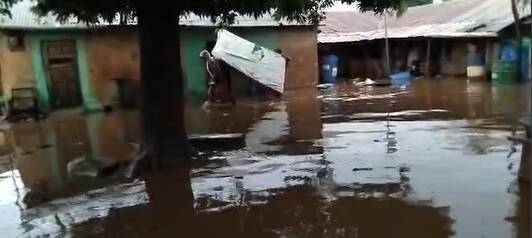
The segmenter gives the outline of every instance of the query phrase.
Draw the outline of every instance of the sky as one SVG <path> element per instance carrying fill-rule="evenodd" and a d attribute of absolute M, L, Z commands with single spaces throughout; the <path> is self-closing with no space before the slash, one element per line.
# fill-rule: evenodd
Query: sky
<path fill-rule="evenodd" d="M 327 9 L 326 11 L 355 11 L 357 10 L 356 5 L 351 5 L 343 4 L 337 3 L 339 4 L 334 4 L 336 5 L 332 7 Z"/>
<path fill-rule="evenodd" d="M 338 3 L 334 6 L 332 7 L 327 9 L 326 11 L 357 11 L 356 4 L 352 5 L 342 4 L 343 3 Z M 441 2 L 444 0 L 434 0 L 435 3 Z"/>

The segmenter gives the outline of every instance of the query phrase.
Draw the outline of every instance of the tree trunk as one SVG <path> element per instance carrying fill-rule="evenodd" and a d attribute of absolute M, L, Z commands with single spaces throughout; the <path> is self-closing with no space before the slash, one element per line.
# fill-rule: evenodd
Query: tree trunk
<path fill-rule="evenodd" d="M 164 169 L 155 173 L 148 174 L 144 177 L 146 184 L 146 192 L 148 193 L 150 201 L 147 207 L 147 213 L 143 215 L 149 219 L 148 224 L 154 224 L 156 228 L 146 227 L 149 231 L 149 237 L 194 237 L 194 228 L 197 228 L 194 222 L 195 218 L 194 207 L 194 197 L 191 185 L 190 171 L 191 169 L 189 165 L 184 165 L 176 168 Z"/>
<path fill-rule="evenodd" d="M 521 26 L 521 22 L 517 6 L 516 0 L 510 0 L 511 2 L 512 12 L 514 20 L 515 29 L 517 44 L 517 52 L 518 54 L 517 59 L 517 63 L 516 61 L 519 70 L 517 76 L 518 74 L 518 80 L 521 80 L 522 76 L 522 63 L 523 59 L 522 48 L 522 37 Z"/>
<path fill-rule="evenodd" d="M 150 163 L 140 163 L 151 168 L 157 168 L 168 162 L 172 163 L 188 161 L 191 151 L 188 143 L 184 118 L 185 111 L 184 86 L 181 65 L 178 21 L 179 21 L 178 1 L 163 1 L 155 3 L 149 1 L 137 0 L 137 12 L 140 48 L 140 61 L 142 94 L 141 107 L 141 121 L 143 136 L 141 150 L 143 154 L 139 160 Z"/>

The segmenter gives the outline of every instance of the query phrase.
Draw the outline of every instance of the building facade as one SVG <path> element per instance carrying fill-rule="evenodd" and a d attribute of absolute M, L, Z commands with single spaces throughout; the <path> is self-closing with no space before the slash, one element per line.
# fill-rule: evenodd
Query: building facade
<path fill-rule="evenodd" d="M 428 76 L 442 75 L 463 76 L 467 74 L 468 63 L 468 57 L 473 55 L 475 65 L 484 64 L 485 75 L 489 75 L 492 63 L 498 59 L 501 46 L 506 41 L 514 38 L 514 34 L 509 33 L 514 26 L 514 21 L 511 9 L 511 2 L 502 0 L 455 0 L 446 2 L 431 4 L 409 8 L 403 15 L 386 17 L 369 12 L 365 13 L 356 12 L 328 12 L 326 19 L 320 27 L 318 38 L 320 56 L 335 55 L 339 58 L 338 72 L 340 77 L 351 78 L 357 77 L 378 78 L 385 78 L 386 52 L 385 39 L 388 38 L 390 53 L 390 66 L 391 72 L 404 71 L 417 62 Z M 530 21 L 526 18 L 530 16 L 530 8 L 522 8 L 520 14 L 524 19 L 523 35 L 526 39 L 530 37 Z"/>
<path fill-rule="evenodd" d="M 131 102 L 138 96 L 140 84 L 139 53 L 136 25 L 127 25 L 85 26 L 74 21 L 59 24 L 52 16 L 42 18 L 38 18 L 29 11 L 30 1 L 24 1 L 14 6 L 12 11 L 17 17 L 13 19 L 6 17 L 0 22 L 0 74 L 1 90 L 4 100 L 9 100 L 12 88 L 34 87 L 37 92 L 40 110 L 46 112 L 54 109 L 81 106 L 87 111 L 98 110 L 116 101 Z M 289 90 L 315 86 L 318 81 L 317 30 L 314 26 L 275 20 L 271 17 L 253 19 L 241 17 L 229 30 L 250 41 L 272 50 L 280 50 L 292 59 L 287 66 L 285 88 Z M 212 48 L 216 41 L 216 26 L 208 19 L 196 17 L 187 17 L 180 20 L 180 37 L 182 65 L 187 94 L 191 98 L 206 99 L 208 82 L 204 63 L 198 55 L 203 50 Z"/>

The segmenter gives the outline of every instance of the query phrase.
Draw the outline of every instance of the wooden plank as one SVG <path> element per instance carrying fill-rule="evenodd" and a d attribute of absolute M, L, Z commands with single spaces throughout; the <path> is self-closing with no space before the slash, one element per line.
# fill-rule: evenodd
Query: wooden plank
<path fill-rule="evenodd" d="M 243 134 L 208 134 L 206 135 L 189 135 L 189 141 L 194 148 L 202 150 L 223 149 L 237 149 L 245 147 L 245 138 Z"/>

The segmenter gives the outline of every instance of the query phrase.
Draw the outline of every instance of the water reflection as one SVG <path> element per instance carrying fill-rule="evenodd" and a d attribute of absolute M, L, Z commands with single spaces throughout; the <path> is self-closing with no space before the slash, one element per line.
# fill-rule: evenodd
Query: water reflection
<path fill-rule="evenodd" d="M 514 224 L 514 235 L 517 237 L 531 237 L 532 233 L 531 222 L 531 197 L 529 184 L 518 183 L 517 181 L 510 185 L 509 192 L 516 195 L 515 201 L 515 205 L 514 210 L 510 216 L 505 219 Z"/>
<path fill-rule="evenodd" d="M 447 237 L 452 234 L 450 228 L 452 223 L 447 216 L 448 208 L 434 208 L 429 204 L 422 204 L 390 198 L 374 198 L 360 199 L 347 196 L 343 196 L 332 202 L 315 193 L 316 189 L 311 186 L 296 186 L 279 190 L 270 190 L 255 194 L 247 194 L 240 199 L 238 204 L 227 206 L 221 211 L 208 208 L 222 205 L 214 199 L 207 201 L 199 198 L 194 209 L 187 178 L 181 172 L 167 171 L 167 175 L 176 183 L 171 186 L 166 185 L 166 181 L 158 181 L 156 176 L 146 178 L 147 189 L 150 197 L 150 204 L 126 208 L 105 218 L 92 220 L 78 225 L 74 230 L 77 235 L 102 236 L 111 236 L 115 235 L 167 237 L 173 234 L 181 234 L 185 237 L 389 237 L 399 234 L 406 237 Z"/>
<path fill-rule="evenodd" d="M 217 237 L 480 237 L 487 234 L 497 237 L 530 237 L 529 189 L 525 187 L 504 191 L 515 179 L 519 153 L 508 153 L 520 149 L 506 140 L 507 136 L 518 132 L 517 119 L 527 114 L 529 106 L 529 84 L 496 86 L 486 82 L 457 79 L 421 80 L 405 88 L 360 87 L 348 84 L 318 92 L 314 90 L 302 91 L 273 102 L 241 101 L 236 107 L 223 109 L 207 109 L 192 103 L 187 107 L 187 126 L 190 134 L 225 133 L 244 133 L 246 146 L 236 151 L 210 151 L 203 157 L 195 159 L 190 168 L 170 169 L 149 174 L 138 180 L 125 179 L 118 173 L 132 156 L 140 137 L 136 111 L 118 111 L 108 114 L 82 115 L 70 112 L 59 112 L 43 122 L 27 122 L 14 124 L 3 133 L 6 146 L 0 146 L 4 156 L 0 158 L 0 227 L 10 237 L 43 235 L 81 237 L 152 236 Z"/>

